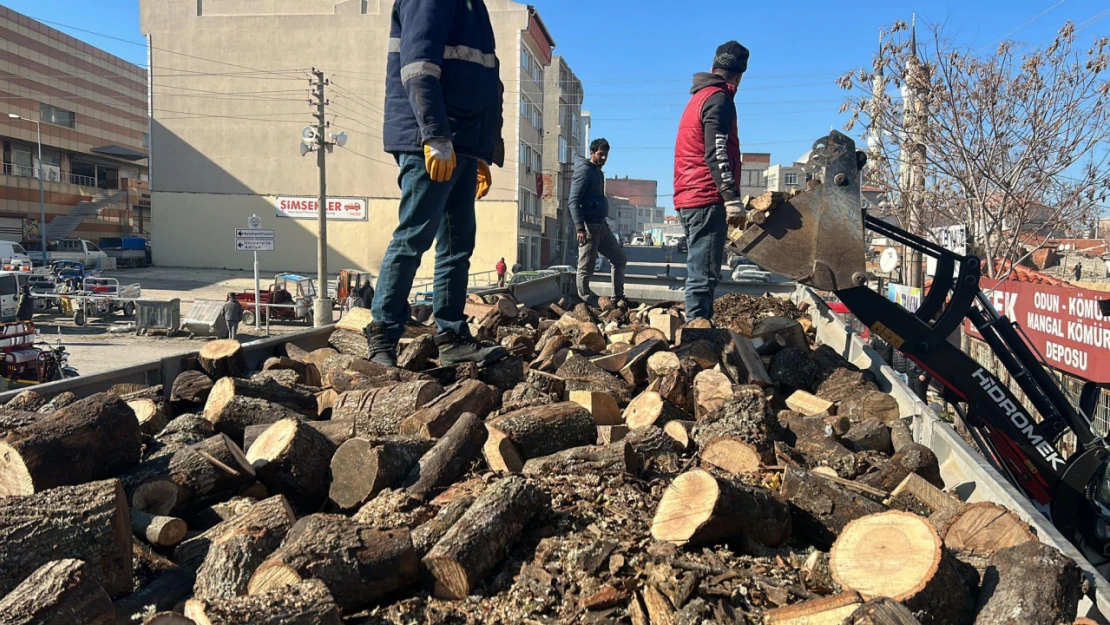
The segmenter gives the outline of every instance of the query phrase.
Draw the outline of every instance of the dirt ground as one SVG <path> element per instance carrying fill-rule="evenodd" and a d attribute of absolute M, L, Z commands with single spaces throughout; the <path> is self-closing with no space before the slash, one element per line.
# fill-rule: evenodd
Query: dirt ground
<path fill-rule="evenodd" d="M 139 336 L 133 331 L 122 333 L 111 329 L 121 330 L 132 321 L 117 313 L 111 318 L 91 319 L 86 327 L 75 327 L 71 318 L 60 315 L 55 307 L 51 312 L 36 314 L 34 320 L 44 339 L 52 343 L 60 339 L 70 354 L 70 363 L 83 375 L 90 375 L 199 349 L 211 337 L 198 337 L 191 339 L 186 335 L 173 337 Z M 123 269 L 104 273 L 105 277 L 117 278 L 121 284 L 140 283 L 143 299 L 166 301 L 175 298 L 180 298 L 182 315 L 186 316 L 192 301 L 199 299 L 225 299 L 228 293 L 253 289 L 253 273 L 248 271 L 150 267 L 138 269 Z M 308 329 L 302 321 L 271 324 L 271 335 L 287 334 Z M 273 274 L 262 274 L 260 287 L 264 290 L 273 279 Z M 240 327 L 240 333 L 265 335 L 265 325 L 258 334 L 251 328 Z"/>

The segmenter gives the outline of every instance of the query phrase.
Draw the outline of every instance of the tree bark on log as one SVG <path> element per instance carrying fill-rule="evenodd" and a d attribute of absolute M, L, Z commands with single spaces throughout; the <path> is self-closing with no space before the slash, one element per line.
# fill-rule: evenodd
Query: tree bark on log
<path fill-rule="evenodd" d="M 557 404 L 530 407 L 510 412 L 487 422 L 488 437 L 483 448 L 483 454 L 489 467 L 495 471 L 520 472 L 527 460 L 549 455 L 565 449 L 593 444 L 598 436 L 593 416 L 579 404 L 572 402 L 562 402 Z"/>
<path fill-rule="evenodd" d="M 48 402 L 44 397 L 34 390 L 29 389 L 20 392 L 11 400 L 4 404 L 4 409 L 31 412 L 37 411 Z"/>
<path fill-rule="evenodd" d="M 980 593 L 976 625 L 991 625 L 1002 623 L 1009 625 L 1032 625 L 1065 623 L 1074 618 L 1082 592 L 1082 573 L 1077 564 L 1053 547 L 1036 540 L 998 551 L 990 560 L 990 565 L 984 576 Z"/>
<path fill-rule="evenodd" d="M 269 625 L 341 625 L 340 610 L 323 582 L 312 579 L 264 594 L 213 601 L 191 599 L 186 603 L 184 615 L 198 625 L 242 625 L 258 623 Z"/>
<path fill-rule="evenodd" d="M 842 402 L 838 405 L 837 414 L 860 420 L 875 419 L 887 424 L 900 418 L 900 410 L 896 401 L 891 395 L 877 391 L 866 391 L 861 395 L 854 399 Z"/>
<path fill-rule="evenodd" d="M 676 370 L 672 371 L 663 376 L 659 383 L 658 391 L 662 397 L 680 409 L 689 414 L 694 414 L 694 404 L 691 392 L 691 378 L 688 374 L 685 365 Z"/>
<path fill-rule="evenodd" d="M 175 414 L 179 414 L 196 411 L 202 409 L 214 384 L 213 380 L 204 371 L 190 370 L 183 372 L 176 377 L 171 388 L 170 402 Z"/>
<path fill-rule="evenodd" d="M 280 545 L 295 521 L 291 511 L 278 495 L 268 502 L 260 502 L 220 531 L 208 536 L 209 547 L 203 561 L 197 571 L 194 589 L 195 597 L 204 600 L 227 599 L 247 594 L 249 581 L 256 570 Z"/>
<path fill-rule="evenodd" d="M 434 595 L 447 599 L 464 599 L 506 554 L 522 533 L 525 526 L 548 506 L 543 493 L 523 477 L 511 476 L 502 479 L 485 490 L 427 554 L 422 561 L 434 583 Z"/>
<path fill-rule="evenodd" d="M 301 361 L 292 358 L 284 357 L 272 357 L 264 361 L 262 371 L 276 371 L 287 370 L 295 372 L 297 376 L 295 383 L 312 387 L 320 387 L 322 383 L 320 372 L 314 364 Z"/>
<path fill-rule="evenodd" d="M 43 419 L 43 415 L 37 412 L 17 411 L 4 409 L 0 409 L 0 438 L 3 438 L 8 432 L 33 425 Z"/>
<path fill-rule="evenodd" d="M 806 417 L 798 413 L 780 413 L 779 418 L 780 423 L 787 428 L 794 437 L 793 447 L 805 457 L 811 466 L 829 466 L 843 479 L 854 479 L 862 470 L 863 464 L 856 455 L 841 444 L 835 434 L 832 425 L 821 416 Z"/>
<path fill-rule="evenodd" d="M 87 564 L 86 572 L 114 598 L 132 591 L 132 543 L 130 518 L 123 488 L 118 480 L 106 480 L 79 485 L 54 488 L 36 495 L 0 497 L 0 563 L 0 595 L 8 593 L 40 566 L 52 560 L 72 558 L 82 560 Z"/>
<path fill-rule="evenodd" d="M 834 483 L 794 467 L 787 467 L 783 475 L 780 494 L 790 503 L 794 532 L 809 539 L 820 549 L 829 549 L 849 522 L 862 517 L 882 512 L 886 509 L 883 505 L 860 495 L 853 493 Z"/>
<path fill-rule="evenodd" d="M 919 621 L 910 610 L 901 604 L 886 597 L 878 597 L 863 604 L 845 621 L 843 625 L 921 625 Z"/>
<path fill-rule="evenodd" d="M 857 451 L 873 451 L 888 455 L 893 453 L 891 442 L 891 429 L 879 419 L 869 418 L 853 425 L 842 438 L 853 445 Z"/>
<path fill-rule="evenodd" d="M 889 462 L 883 463 L 877 472 L 864 476 L 858 480 L 864 484 L 889 492 L 902 482 L 909 473 L 916 473 L 938 488 L 943 488 L 944 484 L 940 476 L 939 463 L 934 453 L 928 448 L 915 442 L 906 446 L 890 458 Z"/>
<path fill-rule="evenodd" d="M 315 419 L 318 413 L 318 405 L 314 390 L 308 387 L 290 387 L 271 381 L 258 382 L 234 378 L 222 378 L 215 383 L 205 405 L 204 416 L 215 422 L 214 415 L 218 415 L 223 409 L 224 405 L 234 397 L 261 399 L 280 405 L 297 412 L 311 419 Z"/>
<path fill-rule="evenodd" d="M 969 563 L 979 570 L 984 571 L 995 553 L 1001 550 L 1038 539 L 1029 526 L 1013 513 L 999 505 L 988 502 L 980 502 L 953 509 L 948 515 L 942 512 L 932 518 L 946 547 L 959 559 Z"/>
<path fill-rule="evenodd" d="M 474 502 L 476 497 L 470 494 L 463 494 L 441 507 L 433 518 L 419 525 L 412 533 L 413 545 L 418 555 L 422 558 L 431 550 L 465 513 Z"/>
<path fill-rule="evenodd" d="M 142 447 L 140 427 L 131 408 L 120 399 L 101 393 L 81 400 L 59 411 L 49 418 L 39 420 L 29 426 L 10 431 L 0 443 L 0 497 L 11 495 L 26 495 L 56 487 L 111 477 L 140 461 Z"/>
<path fill-rule="evenodd" d="M 385 387 L 351 391 L 339 394 L 332 409 L 332 419 L 353 419 L 355 423 L 355 431 L 358 436 L 370 437 L 398 435 L 401 422 L 444 392 L 443 388 L 437 381 L 413 381 Z"/>
<path fill-rule="evenodd" d="M 180 568 L 173 568 L 162 573 L 152 581 L 135 592 L 115 601 L 116 625 L 132 625 L 145 624 L 145 618 L 147 614 L 161 610 L 170 610 L 193 593 L 194 576 L 193 572 Z"/>
<path fill-rule="evenodd" d="M 478 380 L 465 380 L 456 384 L 407 418 L 402 421 L 398 432 L 400 436 L 408 437 L 441 438 L 464 413 L 471 413 L 483 419 L 497 404 L 500 396 L 496 389 Z"/>
<path fill-rule="evenodd" d="M 395 488 L 401 483 L 423 455 L 433 447 L 434 441 L 427 439 L 411 439 L 373 440 L 365 438 L 353 438 L 338 448 L 331 458 L 330 466 L 331 482 L 328 498 L 339 508 L 346 511 L 357 509 L 386 488 Z"/>
<path fill-rule="evenodd" d="M 742 538 L 770 547 L 778 547 L 791 536 L 791 517 L 790 508 L 786 501 L 768 491 L 748 486 L 736 481 L 715 476 L 707 471 L 696 469 L 679 475 L 664 493 L 651 524 L 651 533 L 654 538 L 680 545 L 700 546 L 716 544 Z"/>
<path fill-rule="evenodd" d="M 586 358 L 576 355 L 568 356 L 555 373 L 565 380 L 567 392 L 582 390 L 604 392 L 610 394 L 619 405 L 625 405 L 631 400 L 631 389 L 624 381 L 615 377 Z"/>
<path fill-rule="evenodd" d="M 974 600 L 959 574 L 955 560 L 944 548 L 933 526 L 925 519 L 914 514 L 898 511 L 888 511 L 854 520 L 845 527 L 830 552 L 830 566 L 834 579 L 845 588 L 857 591 L 866 599 L 883 595 L 904 604 L 914 612 L 922 615 L 922 625 L 969 625 L 974 618 Z M 1003 623 L 1006 619 L 997 619 L 990 623 Z"/>
<path fill-rule="evenodd" d="M 36 412 L 40 414 L 51 414 L 71 404 L 77 400 L 76 395 L 69 391 L 65 391 L 56 395 L 46 403 L 41 406 Z"/>
<path fill-rule="evenodd" d="M 641 468 L 640 458 L 627 443 L 619 442 L 611 445 L 575 447 L 541 457 L 530 459 L 525 462 L 522 469 L 523 475 L 554 475 L 558 474 L 573 475 L 595 474 L 606 472 L 617 472 L 637 475 Z"/>
<path fill-rule="evenodd" d="M 226 435 L 220 434 L 195 445 L 169 448 L 134 468 L 122 477 L 131 505 L 137 510 L 156 515 L 183 515 L 240 493 L 255 481 L 255 471 L 240 449 Z"/>
<path fill-rule="evenodd" d="M 525 381 L 528 385 L 543 393 L 556 396 L 556 401 L 563 401 L 567 399 L 567 393 L 565 380 L 555 375 L 537 370 L 529 370 L 526 374 Z"/>
<path fill-rule="evenodd" d="M 116 621 L 115 607 L 108 595 L 98 582 L 88 573 L 84 561 L 73 559 L 62 559 L 46 563 L 37 569 L 25 580 L 0 601 L 0 621 L 6 625 L 48 625 L 52 624 L 97 625 L 113 625 Z"/>
<path fill-rule="evenodd" d="M 352 612 L 364 608 L 389 593 L 407 586 L 418 578 L 419 561 L 407 529 L 383 531 L 371 529 L 345 516 L 326 514 L 313 514 L 302 519 L 295 524 L 282 544 L 256 571 L 250 581 L 249 592 L 254 595 L 291 586 L 309 578 L 319 579 L 326 585 L 343 612 Z"/>
<path fill-rule="evenodd" d="M 215 381 L 225 377 L 246 377 L 248 369 L 244 351 L 240 343 L 232 338 L 207 342 L 200 350 L 198 356 L 198 362 L 204 372 Z"/>
<path fill-rule="evenodd" d="M 706 415 L 692 427 L 691 433 L 703 461 L 735 475 L 753 472 L 775 463 L 774 441 L 770 420 L 770 411 L 766 400 L 758 387 L 745 386 L 716 411 Z"/>
<path fill-rule="evenodd" d="M 646 391 L 641 393 L 629 402 L 622 415 L 624 422 L 630 429 L 634 430 L 650 426 L 662 427 L 666 423 L 673 420 L 690 420 L 691 416 L 668 401 L 658 392 Z"/>
<path fill-rule="evenodd" d="M 279 421 L 291 419 L 304 420 L 304 414 L 281 405 L 263 399 L 235 396 L 221 402 L 218 410 L 210 410 L 206 406 L 204 417 L 212 424 L 215 431 L 225 434 L 237 444 L 243 444 L 245 429 L 252 425 L 271 425 Z M 211 398 L 208 406 L 213 406 Z"/>
<path fill-rule="evenodd" d="M 190 445 L 198 443 L 217 434 L 210 422 L 197 414 L 184 414 L 173 420 L 160 432 L 155 435 L 156 440 L 164 445 Z"/>
<path fill-rule="evenodd" d="M 215 548 L 222 549 L 219 545 L 234 542 L 235 536 L 262 533 L 279 533 L 282 537 L 296 520 L 293 510 L 283 496 L 277 495 L 257 503 L 245 512 L 181 543 L 174 551 L 173 557 L 180 567 L 192 571 L 197 571 L 205 563 L 210 552 Z M 218 556 L 223 559 L 228 556 Z"/>
<path fill-rule="evenodd" d="M 488 436 L 486 426 L 473 413 L 464 413 L 434 446 L 422 456 L 406 477 L 403 486 L 410 495 L 424 501 L 432 498 L 464 474 L 479 456 Z"/>
<path fill-rule="evenodd" d="M 428 362 L 438 357 L 438 349 L 435 345 L 433 335 L 427 334 L 416 337 L 399 352 L 397 363 L 398 368 L 416 372 L 420 372 L 427 368 Z"/>
<path fill-rule="evenodd" d="M 302 511 L 318 510 L 326 499 L 328 490 L 329 461 L 336 447 L 320 432 L 297 419 L 287 419 L 274 424 L 255 441 L 247 455 L 247 459 L 256 469 L 257 477 L 267 488 L 270 493 L 285 495 L 295 508 Z"/>
<path fill-rule="evenodd" d="M 350 419 L 340 419 L 341 420 L 305 421 L 304 423 L 322 434 L 337 448 L 355 436 L 354 430 L 355 422 Z M 246 427 L 244 431 L 244 450 L 249 451 L 252 444 L 267 430 L 274 424 L 260 424 Z"/>
<path fill-rule="evenodd" d="M 176 517 L 152 515 L 132 508 L 130 511 L 132 531 L 137 536 L 156 546 L 171 547 L 181 542 L 184 538 L 188 528 L 184 521 Z"/>

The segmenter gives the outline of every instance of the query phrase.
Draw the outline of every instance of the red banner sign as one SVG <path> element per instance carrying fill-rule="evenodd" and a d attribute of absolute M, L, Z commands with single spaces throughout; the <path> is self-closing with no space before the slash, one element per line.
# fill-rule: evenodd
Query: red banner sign
<path fill-rule="evenodd" d="M 983 289 L 998 312 L 1021 325 L 1033 345 L 1043 356 L 1050 366 L 1087 380 L 1099 383 L 1110 383 L 1110 319 L 1102 316 L 1099 305 L 1099 300 L 1110 299 L 1110 294 L 1067 286 L 1054 286 L 1013 281 L 1006 281 L 991 290 Z M 972 336 L 979 337 L 968 321 L 965 327 Z"/>

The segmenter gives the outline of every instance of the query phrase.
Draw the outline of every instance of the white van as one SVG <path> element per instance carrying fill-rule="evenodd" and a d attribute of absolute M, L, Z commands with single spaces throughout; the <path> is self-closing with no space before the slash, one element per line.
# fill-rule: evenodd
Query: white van
<path fill-rule="evenodd" d="M 0 264 L 10 264 L 14 261 L 25 261 L 29 262 L 30 258 L 25 250 L 20 243 L 9 241 L 0 241 Z"/>

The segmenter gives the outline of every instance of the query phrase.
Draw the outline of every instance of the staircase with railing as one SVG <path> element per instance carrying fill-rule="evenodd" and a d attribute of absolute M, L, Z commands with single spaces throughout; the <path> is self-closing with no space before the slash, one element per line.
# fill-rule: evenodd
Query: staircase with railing
<path fill-rule="evenodd" d="M 92 197 L 75 205 L 68 214 L 56 217 L 46 225 L 45 232 L 47 240 L 55 240 L 67 237 L 73 233 L 84 221 L 97 217 L 103 209 L 116 203 L 123 197 L 126 191 L 109 189 L 103 189 L 94 193 Z"/>

